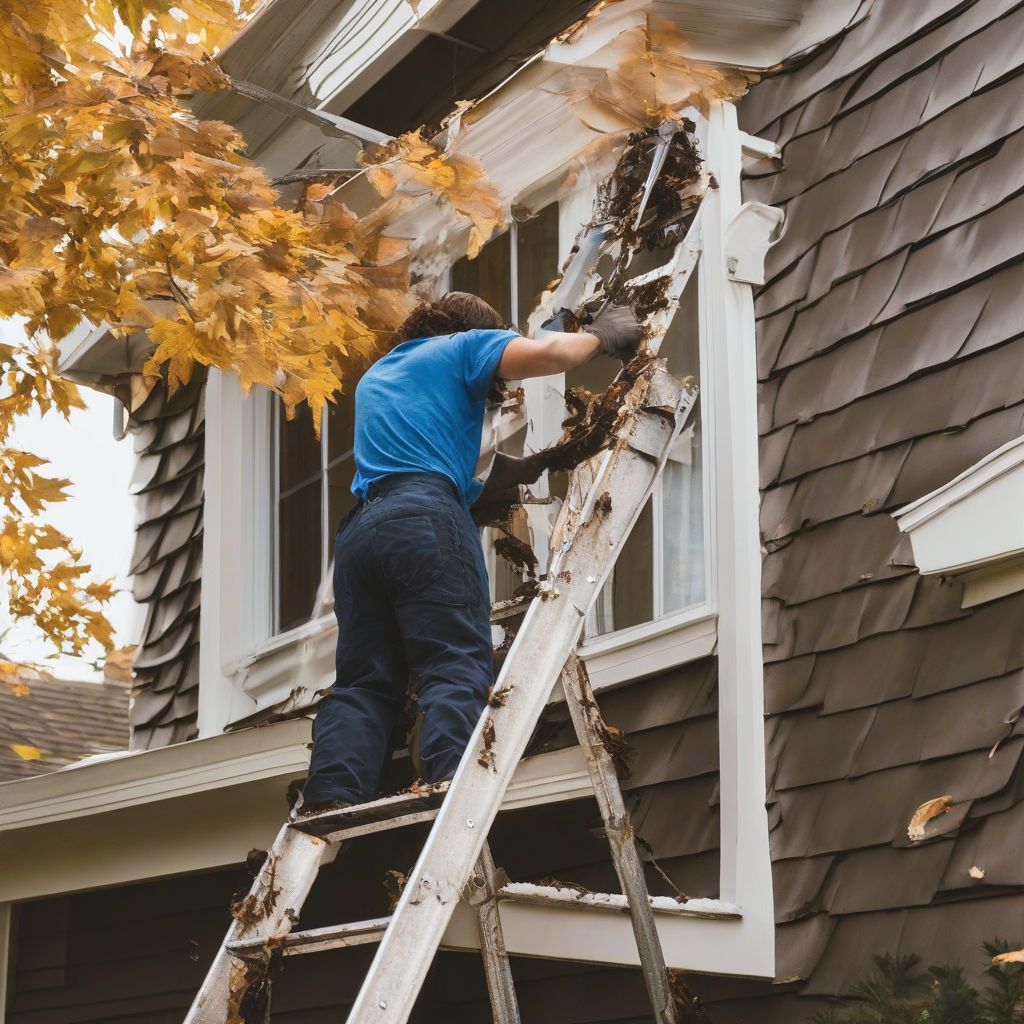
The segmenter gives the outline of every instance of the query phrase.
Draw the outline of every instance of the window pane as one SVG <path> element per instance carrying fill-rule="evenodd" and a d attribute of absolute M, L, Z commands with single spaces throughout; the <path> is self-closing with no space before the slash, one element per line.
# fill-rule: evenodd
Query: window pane
<path fill-rule="evenodd" d="M 327 481 L 328 497 L 328 522 L 331 533 L 328 539 L 330 546 L 328 557 L 333 559 L 333 537 L 343 517 L 357 502 L 350 489 L 355 473 L 354 459 L 350 457 L 338 461 L 329 468 Z"/>
<path fill-rule="evenodd" d="M 278 476 L 279 492 L 283 494 L 319 475 L 321 467 L 321 445 L 314 433 L 311 414 L 308 405 L 304 404 L 297 408 L 294 419 L 287 421 L 283 406 L 278 405 L 279 437 Z"/>
<path fill-rule="evenodd" d="M 517 226 L 518 321 L 520 330 L 525 331 L 528 319 L 544 289 L 558 274 L 559 243 L 558 238 L 558 202 L 545 206 L 535 217 Z"/>
<path fill-rule="evenodd" d="M 707 598 L 705 556 L 701 404 L 699 399 L 687 426 L 672 452 L 664 472 L 661 485 L 663 528 L 661 559 L 663 584 L 662 613 L 666 614 L 699 604 Z M 664 339 L 662 349 L 671 372 L 682 379 L 690 375 L 700 385 L 698 289 L 699 283 L 696 270 L 685 291 L 677 313 Z"/>
<path fill-rule="evenodd" d="M 278 630 L 283 631 L 307 621 L 312 612 L 321 577 L 321 482 L 318 474 L 314 481 L 280 500 L 278 511 L 278 536 L 279 560 L 277 576 L 278 586 Z"/>
<path fill-rule="evenodd" d="M 485 244 L 474 261 L 464 257 L 451 266 L 451 290 L 463 291 L 478 295 L 493 306 L 507 322 L 511 320 L 511 283 L 510 236 L 507 232 Z"/>
<path fill-rule="evenodd" d="M 648 499 L 617 560 L 616 565 L 598 600 L 597 632 L 606 633 L 650 621 L 654 616 L 653 593 L 653 525 L 652 502 Z"/>
<path fill-rule="evenodd" d="M 350 455 L 354 442 L 354 384 L 350 391 L 336 396 L 336 403 L 327 405 L 327 426 L 328 462 L 333 464 L 338 458 Z"/>

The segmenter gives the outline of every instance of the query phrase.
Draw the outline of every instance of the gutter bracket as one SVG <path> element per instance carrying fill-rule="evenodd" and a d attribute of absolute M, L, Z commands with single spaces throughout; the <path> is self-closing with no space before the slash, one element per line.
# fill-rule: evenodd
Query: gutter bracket
<path fill-rule="evenodd" d="M 748 202 L 743 204 L 730 220 L 725 228 L 723 242 L 728 277 L 732 282 L 756 285 L 764 285 L 764 262 L 768 249 L 782 238 L 785 214 L 782 209 L 757 202 Z"/>

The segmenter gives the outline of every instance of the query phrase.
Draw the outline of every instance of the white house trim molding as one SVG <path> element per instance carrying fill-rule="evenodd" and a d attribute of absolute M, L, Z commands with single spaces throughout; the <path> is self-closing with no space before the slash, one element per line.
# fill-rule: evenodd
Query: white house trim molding
<path fill-rule="evenodd" d="M 102 814 L 125 811 L 145 805 L 269 780 L 286 781 L 306 773 L 309 758 L 310 720 L 301 718 L 201 740 L 110 757 L 44 775 L 0 785 L 0 832 L 31 828 Z M 592 794 L 582 750 L 575 746 L 523 759 L 501 807 L 506 810 L 574 799 Z M 273 807 L 275 828 L 280 826 L 285 807 Z M 233 859 L 224 863 L 237 862 L 240 845 L 236 843 Z"/>
<path fill-rule="evenodd" d="M 742 907 L 743 918 L 733 942 L 725 944 L 735 955 L 694 969 L 772 977 L 774 973 L 774 907 L 766 805 L 763 676 L 761 633 L 761 560 L 759 536 L 758 449 L 755 336 L 752 287 L 729 277 L 724 248 L 725 230 L 741 206 L 740 181 L 742 146 L 733 104 L 715 103 L 709 113 L 707 161 L 720 186 L 707 194 L 701 286 L 709 290 L 709 301 L 700 304 L 713 322 L 702 326 L 702 335 L 712 339 L 707 371 L 711 378 L 711 464 L 718 467 L 712 477 L 716 514 L 713 518 L 712 563 L 717 606 L 718 668 L 721 813 L 720 898 Z"/>
<path fill-rule="evenodd" d="M 289 781 L 306 773 L 311 722 L 300 719 L 203 740 L 111 758 L 0 786 L 0 831 L 8 834 L 0 846 L 0 903 L 114 885 L 175 874 L 215 869 L 240 863 L 249 848 L 269 848 L 285 816 L 285 791 Z M 501 806 L 506 811 L 593 796 L 583 751 L 575 746 L 523 759 Z"/>
<path fill-rule="evenodd" d="M 630 919 L 627 913 L 602 912 L 582 906 L 563 905 L 547 907 L 515 900 L 502 900 L 498 903 L 504 941 L 509 954 L 636 967 L 640 963 Z M 744 944 L 749 936 L 748 923 L 741 912 L 712 917 L 702 912 L 688 913 L 684 904 L 676 912 L 655 908 L 655 919 L 667 967 L 702 973 L 770 977 L 774 964 L 754 957 Z M 479 949 L 479 930 L 472 907 L 459 903 L 443 939 L 444 949 L 474 950 Z M 713 901 L 692 901 L 710 905 Z"/>
<path fill-rule="evenodd" d="M 971 607 L 1024 589 L 1024 518 L 1020 511 L 1024 503 L 1024 435 L 992 452 L 952 480 L 893 514 L 901 530 L 910 537 L 916 563 L 922 575 L 937 575 L 957 578 L 964 586 L 962 608 Z"/>

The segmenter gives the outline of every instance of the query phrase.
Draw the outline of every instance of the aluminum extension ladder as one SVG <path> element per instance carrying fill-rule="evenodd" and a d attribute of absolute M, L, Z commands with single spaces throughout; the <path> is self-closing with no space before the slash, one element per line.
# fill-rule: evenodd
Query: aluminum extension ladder
<path fill-rule="evenodd" d="M 266 1019 L 267 975 L 273 958 L 375 942 L 380 946 L 349 1015 L 349 1024 L 405 1024 L 457 903 L 462 898 L 475 909 L 494 1022 L 516 1024 L 520 1020 L 498 907 L 502 894 L 486 839 L 504 794 L 554 686 L 560 682 L 583 751 L 631 919 L 647 989 L 659 1024 L 675 1024 L 678 1015 L 642 867 L 611 756 L 603 744 L 604 726 L 584 667 L 574 654 L 582 627 L 694 404 L 696 387 L 673 377 L 656 355 L 700 251 L 700 209 L 667 265 L 626 282 L 627 289 L 663 282 L 664 306 L 647 318 L 649 360 L 635 359 L 617 379 L 626 385 L 608 447 L 575 468 L 554 530 L 547 578 L 530 604 L 457 773 L 449 785 L 310 815 L 284 825 L 239 910 L 188 1014 L 184 1024 L 232 1024 Z M 434 824 L 391 917 L 293 932 L 326 850 L 346 839 L 434 819 Z M 585 274 L 575 274 L 575 289 L 595 288 L 596 245 Z"/>

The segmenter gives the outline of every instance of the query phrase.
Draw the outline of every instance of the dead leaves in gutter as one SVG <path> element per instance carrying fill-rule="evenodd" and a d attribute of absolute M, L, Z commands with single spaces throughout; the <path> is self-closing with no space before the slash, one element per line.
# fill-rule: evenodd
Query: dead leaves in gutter
<path fill-rule="evenodd" d="M 665 120 L 676 120 L 685 107 L 693 107 L 706 114 L 713 101 L 734 99 L 746 93 L 750 79 L 741 72 L 690 60 L 683 56 L 688 47 L 685 37 L 671 20 L 648 14 L 645 23 L 621 32 L 611 43 L 616 63 L 595 80 L 591 68 L 570 68 L 549 88 L 566 96 L 574 114 L 588 128 L 603 134 L 656 126 Z M 593 25 L 592 21 L 577 30 L 582 31 Z"/>

